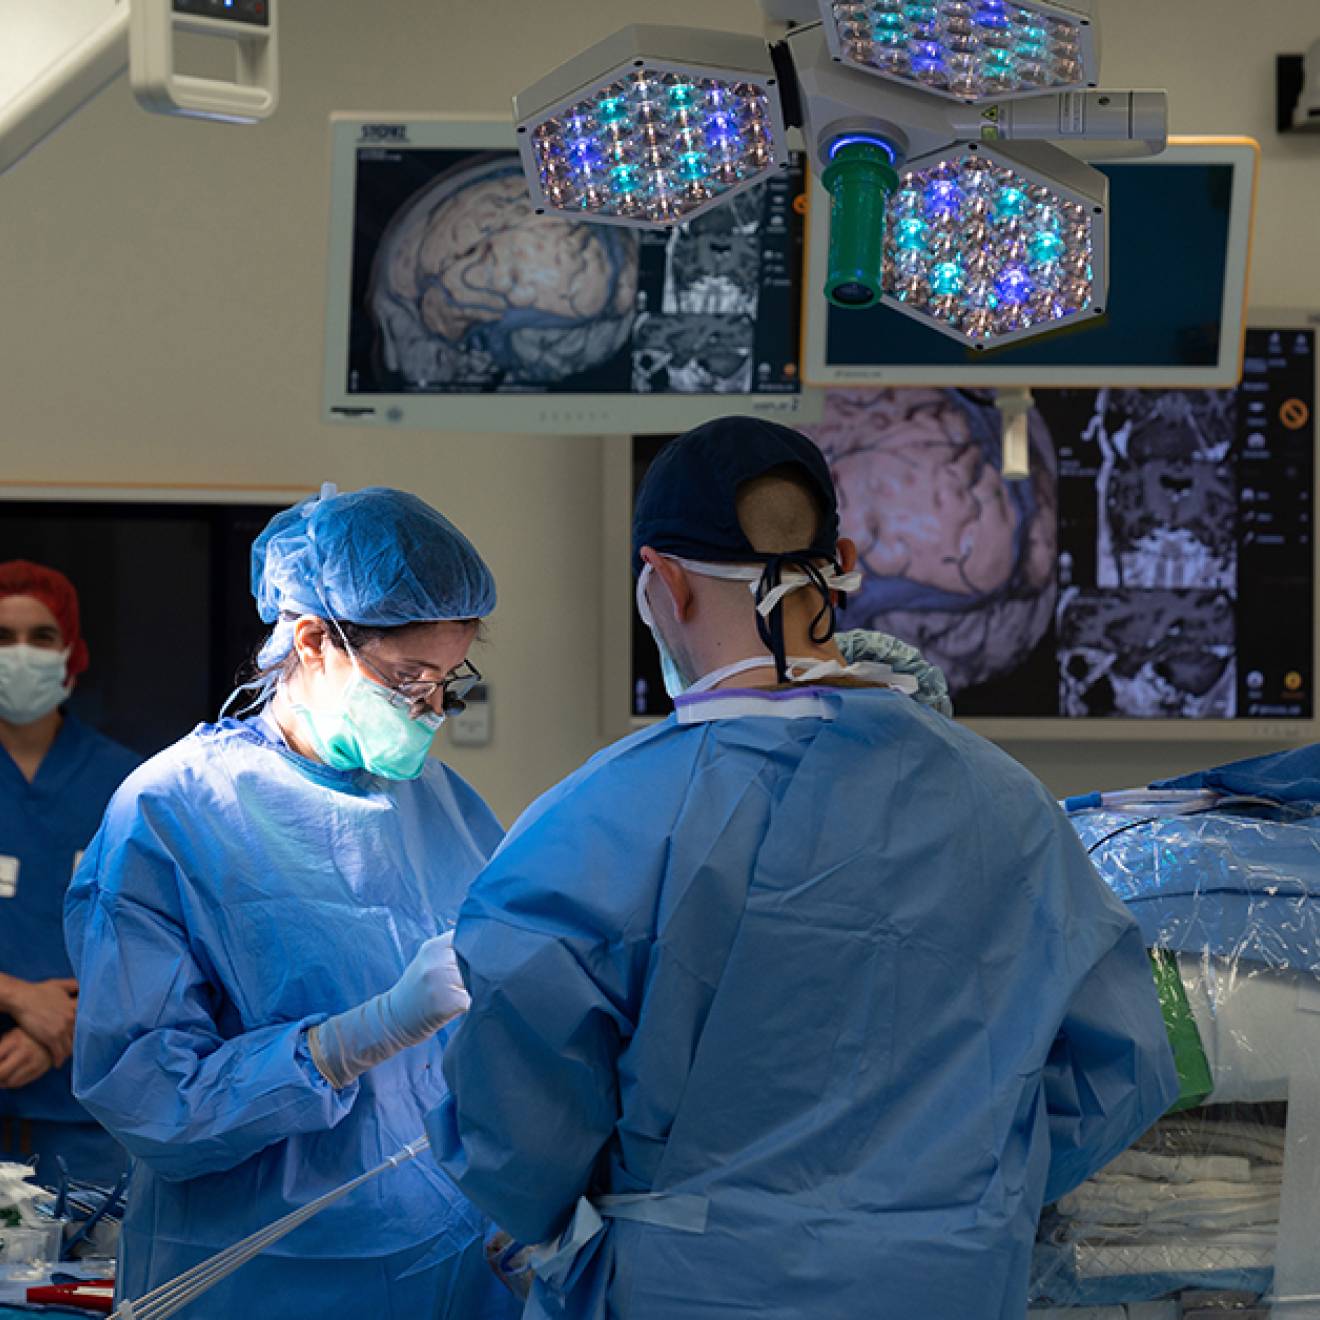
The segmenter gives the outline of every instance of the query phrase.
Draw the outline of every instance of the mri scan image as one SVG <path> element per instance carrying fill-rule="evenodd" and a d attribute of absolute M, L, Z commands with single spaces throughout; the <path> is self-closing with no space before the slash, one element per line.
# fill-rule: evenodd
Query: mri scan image
<path fill-rule="evenodd" d="M 633 390 L 638 393 L 747 393 L 752 389 L 755 324 L 751 316 L 684 315 L 658 316 L 643 314 L 637 320 L 633 337 Z"/>
<path fill-rule="evenodd" d="M 738 194 L 727 204 L 673 230 L 666 244 L 665 282 L 662 309 L 666 314 L 733 315 L 754 317 L 757 311 L 762 255 L 761 222 L 764 204 L 760 188 Z"/>
<path fill-rule="evenodd" d="M 1061 593 L 1058 615 L 1061 713 L 1067 716 L 1150 718 L 1231 718 L 1236 714 L 1235 603 L 1229 592 L 1213 590 L 1138 590 L 1094 591 L 1072 588 Z"/>
<path fill-rule="evenodd" d="M 874 627 L 914 644 L 944 669 L 955 693 L 1014 672 L 1043 639 L 1053 623 L 1056 603 L 1057 509 L 1054 448 L 1039 416 L 1031 417 L 1032 478 L 1024 482 L 1006 482 L 1002 476 L 999 414 L 992 403 L 957 391 L 923 390 L 831 390 L 821 424 L 807 428 L 828 457 L 840 493 L 842 534 L 857 542 L 865 585 L 849 599 L 840 627 Z"/>
<path fill-rule="evenodd" d="M 502 152 L 478 156 L 441 174 L 403 206 L 390 222 L 378 249 L 368 297 L 383 366 L 413 389 L 551 384 L 598 367 L 618 354 L 631 339 L 638 285 L 638 241 L 634 230 L 534 215 L 518 158 Z"/>
<path fill-rule="evenodd" d="M 1098 584 L 1105 587 L 1151 588 L 1234 587 L 1236 580 L 1236 478 L 1230 458 L 1236 427 L 1236 395 L 1224 391 L 1154 392 L 1103 389 L 1096 394 L 1094 412 L 1084 438 L 1098 442 L 1103 458 L 1096 489 L 1099 521 Z"/>

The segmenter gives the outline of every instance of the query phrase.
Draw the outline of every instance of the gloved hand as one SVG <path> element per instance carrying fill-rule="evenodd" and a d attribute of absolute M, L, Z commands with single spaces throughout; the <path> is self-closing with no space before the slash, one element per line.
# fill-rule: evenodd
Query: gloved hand
<path fill-rule="evenodd" d="M 918 683 L 917 700 L 946 716 L 952 717 L 954 713 L 946 678 L 942 670 L 927 661 L 916 648 L 888 634 L 859 629 L 837 634 L 835 639 L 847 663 L 867 661 L 889 664 L 896 673 L 914 676 Z"/>
<path fill-rule="evenodd" d="M 319 1071 L 335 1089 L 342 1089 L 371 1068 L 410 1046 L 422 1043 L 468 1009 L 471 1002 L 461 978 L 453 948 L 453 931 L 426 941 L 397 983 L 388 991 L 311 1029 L 308 1034 L 312 1057 Z"/>

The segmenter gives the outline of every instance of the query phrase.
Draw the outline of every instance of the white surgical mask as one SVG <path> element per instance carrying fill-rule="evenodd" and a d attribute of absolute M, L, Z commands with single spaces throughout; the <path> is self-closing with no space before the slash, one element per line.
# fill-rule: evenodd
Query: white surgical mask
<path fill-rule="evenodd" d="M 71 689 L 67 679 L 68 650 L 57 651 L 20 644 L 0 648 L 0 720 L 19 726 L 34 723 L 56 709 L 67 699 Z"/>
<path fill-rule="evenodd" d="M 737 674 L 761 668 L 773 668 L 774 660 L 765 655 L 746 658 L 692 679 L 685 676 L 670 652 L 656 623 L 645 591 L 654 569 L 647 563 L 638 579 L 636 593 L 639 615 L 650 631 L 660 654 L 663 681 L 670 698 L 707 691 Z M 690 572 L 718 579 L 747 582 L 754 596 L 764 575 L 760 568 L 693 561 L 675 556 L 671 558 Z M 780 584 L 756 605 L 759 614 L 766 618 L 788 594 L 816 584 L 806 573 L 791 572 L 783 574 Z M 832 565 L 821 571 L 826 588 L 846 593 L 858 590 L 863 582 L 860 572 L 841 573 Z M 793 672 L 796 667 L 805 667 L 817 678 L 817 661 L 792 658 L 790 662 L 790 680 L 799 681 Z M 840 672 L 852 673 L 854 666 Z"/>

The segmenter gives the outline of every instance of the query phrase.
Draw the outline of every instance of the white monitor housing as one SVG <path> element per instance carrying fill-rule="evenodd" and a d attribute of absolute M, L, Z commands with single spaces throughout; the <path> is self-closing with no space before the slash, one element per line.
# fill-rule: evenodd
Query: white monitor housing
<path fill-rule="evenodd" d="M 602 440 L 602 636 L 600 658 L 602 681 L 601 722 L 603 740 L 612 740 L 656 721 L 634 715 L 633 616 L 635 610 L 631 569 L 631 516 L 634 486 L 633 445 L 621 437 Z M 1019 716 L 1000 718 L 960 718 L 960 722 L 993 741 L 1004 743 L 1046 742 L 1089 743 L 1194 742 L 1243 745 L 1242 755 L 1284 747 L 1320 742 L 1320 698 L 1312 691 L 1313 718 L 1069 718 L 1057 716 Z M 1247 318 L 1252 329 L 1279 330 L 1286 341 L 1288 330 L 1312 331 L 1320 345 L 1320 310 L 1257 308 Z M 1270 400 L 1267 406 L 1279 414 L 1270 420 L 1299 433 L 1317 425 L 1313 407 L 1298 399 Z M 1320 598 L 1312 601 L 1311 682 L 1320 671 Z M 1314 532 L 1302 532 L 1296 542 L 1309 545 L 1312 580 L 1320 597 L 1320 560 Z M 1311 399 L 1320 401 L 1320 357 L 1317 353 Z M 1308 501 L 1312 511 L 1320 497 L 1320 463 L 1316 463 L 1316 484 Z M 1320 440 L 1312 439 L 1313 453 L 1320 459 Z"/>
<path fill-rule="evenodd" d="M 796 423 L 817 417 L 819 402 L 800 382 L 800 172 L 769 180 L 764 196 L 753 190 L 691 225 L 711 227 L 680 252 L 681 230 L 637 238 L 636 231 L 532 214 L 513 124 L 503 119 L 394 113 L 331 116 L 332 176 L 323 415 L 328 422 L 464 432 L 616 434 L 676 432 L 734 411 Z"/>
<path fill-rule="evenodd" d="M 1108 313 L 1112 327 L 1103 322 L 1050 339 L 978 355 L 924 349 L 918 337 L 932 334 L 923 328 L 912 331 L 906 320 L 890 310 L 849 313 L 832 309 L 820 291 L 826 280 L 829 228 L 818 220 L 828 214 L 829 198 L 817 178 L 812 185 L 807 253 L 804 370 L 809 385 L 1043 388 L 1102 386 L 1138 388 L 1231 388 L 1241 378 L 1249 265 L 1260 148 L 1251 138 L 1174 138 L 1161 156 L 1092 161 L 1098 168 L 1130 171 L 1185 166 L 1232 173 L 1227 204 L 1227 231 L 1222 250 L 1207 258 L 1217 263 L 1216 278 L 1222 275 L 1222 296 L 1217 309 L 1217 350 L 1190 364 L 1173 352 L 1149 355 L 1151 360 L 1125 360 L 1104 337 L 1122 329 L 1121 317 L 1132 316 L 1135 299 L 1145 296 L 1150 286 L 1139 281 L 1125 289 L 1122 283 L 1122 227 L 1132 221 L 1130 189 L 1121 198 L 1111 191 L 1110 220 L 1113 251 Z M 888 317 L 904 329 L 873 354 L 842 353 L 830 343 L 848 316 Z M 1186 216 L 1189 226 L 1199 222 L 1195 213 Z M 1131 337 L 1117 337 L 1120 344 L 1133 342 Z"/>

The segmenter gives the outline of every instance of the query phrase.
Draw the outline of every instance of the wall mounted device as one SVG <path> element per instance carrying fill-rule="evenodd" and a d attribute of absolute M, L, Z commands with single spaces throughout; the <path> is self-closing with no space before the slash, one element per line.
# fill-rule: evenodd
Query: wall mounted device
<path fill-rule="evenodd" d="M 1280 133 L 1295 132 L 1320 133 L 1320 40 L 1316 40 L 1305 55 L 1289 54 L 1278 56 L 1276 60 L 1276 126 Z"/>
<path fill-rule="evenodd" d="M 131 0 L 130 74 L 135 96 L 141 105 L 152 112 L 240 123 L 254 123 L 270 117 L 278 105 L 278 0 Z M 180 38 L 193 35 L 233 44 L 237 68 L 233 79 L 204 78 L 179 72 Z"/>

